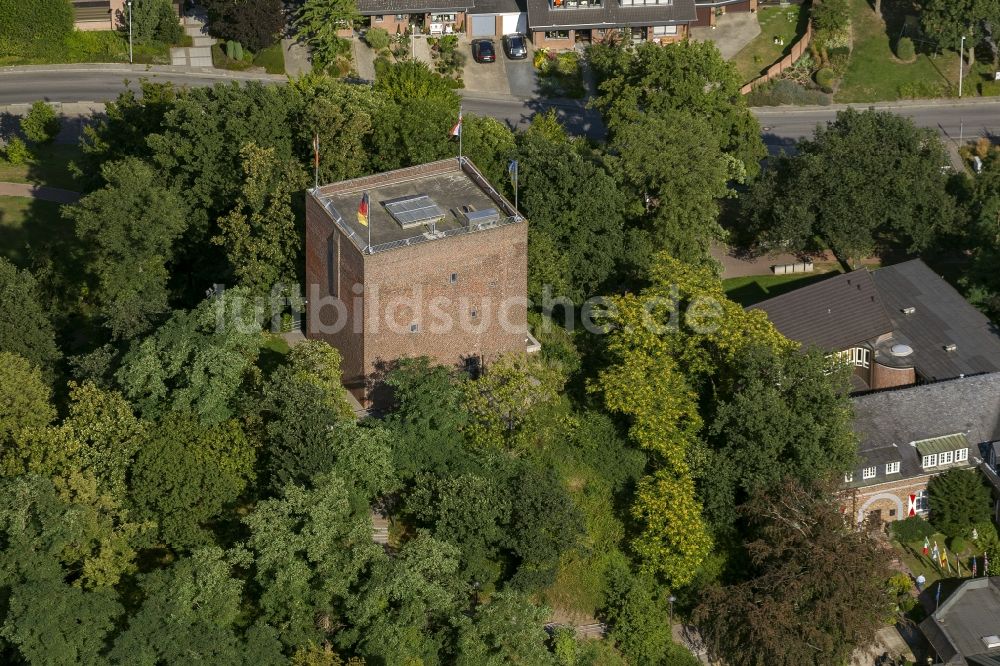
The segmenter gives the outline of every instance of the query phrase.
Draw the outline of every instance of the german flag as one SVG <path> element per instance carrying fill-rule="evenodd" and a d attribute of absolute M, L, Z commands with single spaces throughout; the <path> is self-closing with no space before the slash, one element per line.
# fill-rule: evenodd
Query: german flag
<path fill-rule="evenodd" d="M 367 227 L 369 223 L 369 194 L 365 191 L 359 203 L 357 214 L 359 223 L 363 226 Z"/>

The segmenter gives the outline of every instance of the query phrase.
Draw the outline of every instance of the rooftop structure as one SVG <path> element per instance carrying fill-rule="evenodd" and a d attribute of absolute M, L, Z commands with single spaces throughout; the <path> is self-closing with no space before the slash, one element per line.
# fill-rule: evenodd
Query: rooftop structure
<path fill-rule="evenodd" d="M 877 389 L 951 378 L 975 373 L 1000 371 L 1000 335 L 992 323 L 922 261 L 918 259 L 869 272 L 865 268 L 833 277 L 748 307 L 764 311 L 782 334 L 806 347 L 813 346 L 842 357 L 855 366 L 854 381 L 856 390 Z"/>
<path fill-rule="evenodd" d="M 933 614 L 920 623 L 920 627 L 937 657 L 936 663 L 967 666 L 1000 666 L 1000 577 L 983 577 L 966 580 L 944 600 Z"/>
<path fill-rule="evenodd" d="M 343 382 L 365 406 L 379 406 L 382 375 L 400 358 L 426 356 L 440 364 L 460 366 L 474 372 L 502 354 L 535 350 L 537 345 L 527 332 L 527 225 L 523 216 L 482 175 L 468 159 L 450 159 L 322 186 L 308 193 L 306 225 L 307 336 L 325 340 L 342 352 Z M 363 200 L 367 205 L 367 216 L 358 214 Z"/>

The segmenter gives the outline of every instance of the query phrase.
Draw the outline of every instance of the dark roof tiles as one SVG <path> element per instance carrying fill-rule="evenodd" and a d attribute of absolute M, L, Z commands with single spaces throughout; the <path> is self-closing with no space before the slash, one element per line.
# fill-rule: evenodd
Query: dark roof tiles
<path fill-rule="evenodd" d="M 555 9 L 550 7 L 549 0 L 527 0 L 528 21 L 531 30 L 606 28 L 619 27 L 639 27 L 683 23 L 698 20 L 694 0 L 674 0 L 669 4 L 628 6 L 622 6 L 619 0 L 603 0 L 603 6 L 592 8 L 567 8 Z"/>

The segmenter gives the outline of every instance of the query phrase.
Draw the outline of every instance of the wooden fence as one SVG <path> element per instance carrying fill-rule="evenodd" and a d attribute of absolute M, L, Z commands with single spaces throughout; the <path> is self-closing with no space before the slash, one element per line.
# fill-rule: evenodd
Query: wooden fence
<path fill-rule="evenodd" d="M 784 71 L 792 67 L 807 50 L 811 41 L 813 29 L 811 20 L 809 20 L 804 34 L 792 47 L 790 53 L 776 63 L 772 65 L 759 77 L 755 79 L 741 88 L 741 94 L 748 94 L 756 87 L 770 81 L 778 76 Z"/>

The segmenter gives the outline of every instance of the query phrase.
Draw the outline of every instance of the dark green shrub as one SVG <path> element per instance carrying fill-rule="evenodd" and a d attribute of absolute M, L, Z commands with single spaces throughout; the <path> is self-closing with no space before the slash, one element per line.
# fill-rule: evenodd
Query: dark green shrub
<path fill-rule="evenodd" d="M 20 120 L 20 128 L 30 142 L 40 144 L 51 142 L 59 132 L 61 124 L 52 107 L 43 101 L 36 101 L 32 106 L 28 114 Z"/>
<path fill-rule="evenodd" d="M 949 544 L 951 549 L 956 553 L 962 553 L 966 548 L 966 542 L 964 538 L 960 536 L 952 537 Z"/>
<path fill-rule="evenodd" d="M 132 7 L 132 39 L 140 43 L 154 40 L 172 44 L 178 42 L 184 33 L 177 16 L 169 0 L 133 0 Z M 129 27 L 128 20 L 128 8 L 117 12 L 116 18 L 121 32 L 127 35 Z"/>
<path fill-rule="evenodd" d="M 795 81 L 788 79 L 778 79 L 766 84 L 755 87 L 747 97 L 748 105 L 753 106 L 773 106 L 790 104 L 799 105 L 830 105 L 830 96 L 818 90 L 808 89 Z"/>
<path fill-rule="evenodd" d="M 935 531 L 934 527 L 928 522 L 920 517 L 915 516 L 900 520 L 895 521 L 889 524 L 889 528 L 892 535 L 895 539 L 902 543 L 907 543 L 920 542 L 926 537 L 931 536 Z"/>
<path fill-rule="evenodd" d="M 899 59 L 905 61 L 912 61 L 915 57 L 915 50 L 914 45 L 911 39 L 907 37 L 903 37 L 898 41 L 896 49 L 896 54 Z"/>
<path fill-rule="evenodd" d="M 979 84 L 979 93 L 983 96 L 993 96 L 1000 95 L 1000 81 L 984 81 Z"/>
<path fill-rule="evenodd" d="M 834 33 L 844 30 L 848 25 L 850 18 L 848 0 L 822 0 L 822 2 L 814 2 L 813 9 L 813 22 L 818 29 L 829 32 Z"/>
<path fill-rule="evenodd" d="M 73 10 L 69 0 L 0 0 L 0 56 L 26 56 L 45 53 L 54 50 L 61 50 L 65 39 L 73 30 Z"/>
<path fill-rule="evenodd" d="M 10 164 L 17 165 L 25 164 L 31 158 L 31 154 L 25 142 L 18 137 L 12 137 L 7 143 L 5 150 L 5 155 L 6 159 Z"/>
<path fill-rule="evenodd" d="M 930 479 L 928 486 L 928 495 L 930 511 L 930 521 L 938 530 L 949 536 L 958 536 L 969 531 L 976 524 L 989 521 L 991 517 L 991 504 L 990 490 L 982 476 L 976 470 L 951 469 Z"/>
<path fill-rule="evenodd" d="M 208 22 L 207 26 L 209 33 L 218 38 L 240 42 L 247 49 L 255 53 L 277 42 L 285 23 L 284 9 L 282 0 L 201 0 L 198 4 L 204 7 L 208 14 Z"/>
<path fill-rule="evenodd" d="M 833 70 L 827 67 L 825 67 L 818 70 L 815 75 L 815 81 L 825 93 L 831 93 L 836 79 L 836 76 Z"/>
<path fill-rule="evenodd" d="M 378 28 L 372 28 L 366 32 L 364 39 L 373 50 L 380 51 L 389 47 L 390 41 L 389 34 L 384 29 Z"/>

